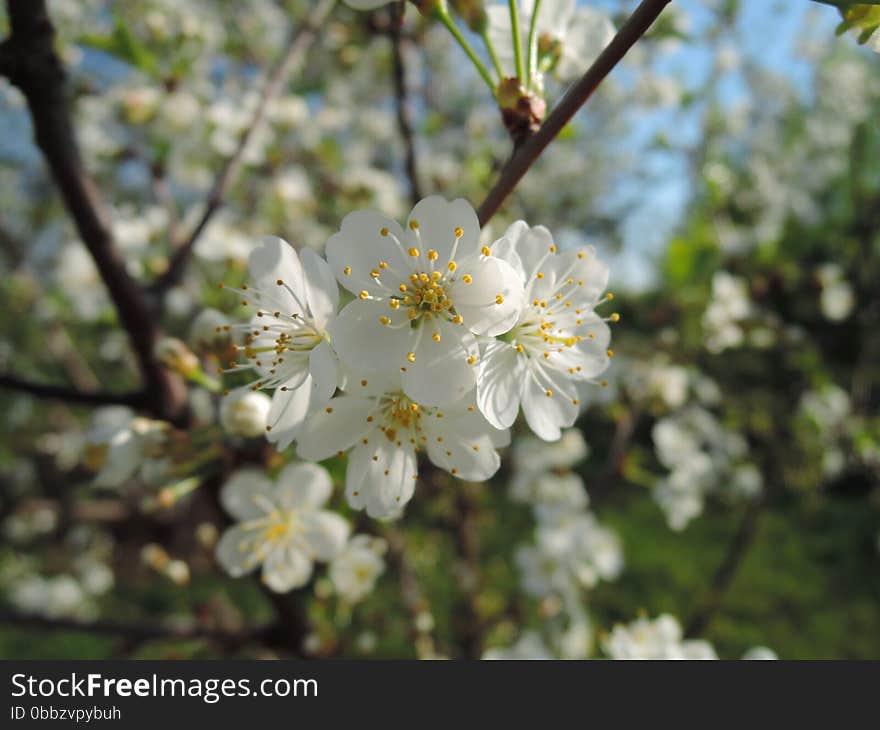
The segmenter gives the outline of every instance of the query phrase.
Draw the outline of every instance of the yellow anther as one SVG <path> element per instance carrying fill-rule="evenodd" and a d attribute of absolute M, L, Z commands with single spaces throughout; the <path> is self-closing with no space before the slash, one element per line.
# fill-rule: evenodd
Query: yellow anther
<path fill-rule="evenodd" d="M 419 315 L 417 310 L 413 309 L 409 309 L 407 313 L 409 320 L 415 320 Z"/>
<path fill-rule="evenodd" d="M 435 332 L 432 336 L 433 341 L 438 342 L 440 342 L 441 338 L 441 336 L 439 332 Z"/>
<path fill-rule="evenodd" d="M 389 317 L 385 316 L 381 316 L 380 315 L 379 320 L 382 325 L 386 325 L 386 326 L 390 324 L 392 320 Z"/>
<path fill-rule="evenodd" d="M 380 272 L 376 269 L 372 269 L 370 273 L 370 276 L 375 279 L 379 277 L 380 276 Z"/>
<path fill-rule="evenodd" d="M 390 299 L 389 301 L 389 305 L 391 309 L 395 310 L 399 309 L 400 303 L 400 301 L 396 299 Z"/>
<path fill-rule="evenodd" d="M 388 236 L 390 230 L 386 227 L 384 227 L 380 229 L 380 235 L 384 236 Z"/>
<path fill-rule="evenodd" d="M 456 238 L 460 238 L 463 236 L 464 232 L 462 228 L 461 227 L 457 227 L 454 229 L 454 233 Z"/>
<path fill-rule="evenodd" d="M 552 390 L 547 390 L 546 389 L 545 394 L 547 397 L 552 397 L 553 394 Z"/>
<path fill-rule="evenodd" d="M 433 249 L 429 249 L 427 255 L 428 259 L 432 261 L 436 260 L 440 257 L 437 251 Z"/>
<path fill-rule="evenodd" d="M 579 260 L 580 259 L 584 259 L 585 257 L 585 256 L 584 252 L 578 252 L 577 256 Z"/>
<path fill-rule="evenodd" d="M 545 351 L 543 354 L 543 357 L 546 359 L 548 359 L 550 355 L 550 353 Z"/>
<path fill-rule="evenodd" d="M 387 269 L 388 267 L 388 263 L 384 261 L 380 261 L 379 264 L 379 268 L 383 270 Z"/>
<path fill-rule="evenodd" d="M 503 303 L 504 299 L 503 295 L 499 294 L 495 296 L 495 303 L 499 305 Z"/>
<path fill-rule="evenodd" d="M 606 295 L 606 299 L 608 300 L 612 300 L 614 299 L 614 295 L 612 292 L 608 292 Z"/>
<path fill-rule="evenodd" d="M 456 262 L 454 261 L 450 261 L 447 268 L 450 272 L 454 272 L 456 270 L 457 266 Z"/>
<path fill-rule="evenodd" d="M 368 385 L 368 381 L 364 379 L 360 381 L 361 386 L 365 387 Z"/>
<path fill-rule="evenodd" d="M 617 313 L 612 313 L 610 317 L 610 321 L 615 322 L 615 323 L 619 321 L 621 316 Z"/>
<path fill-rule="evenodd" d="M 276 283 L 278 286 L 282 286 L 283 285 L 283 281 L 282 279 L 278 279 L 276 282 Z"/>
<path fill-rule="evenodd" d="M 411 247 L 408 251 L 409 256 L 412 257 L 417 257 L 421 254 L 420 253 L 418 249 L 414 247 Z"/>
<path fill-rule="evenodd" d="M 401 283 L 399 286 L 399 291 L 403 293 L 407 292 L 407 288 L 406 284 Z"/>
<path fill-rule="evenodd" d="M 481 251 L 482 255 L 486 256 L 490 256 L 491 254 L 490 248 L 487 246 L 482 246 Z"/>
<path fill-rule="evenodd" d="M 603 387 L 607 387 L 608 385 L 608 384 L 607 380 L 602 379 L 604 380 L 600 381 L 600 386 Z"/>
<path fill-rule="evenodd" d="M 472 447 L 472 449 L 476 452 L 478 452 L 480 449 L 479 445 L 475 444 Z"/>
<path fill-rule="evenodd" d="M 369 298 L 369 292 L 365 290 L 362 290 L 359 295 L 359 298 L 362 300 Z"/>
<path fill-rule="evenodd" d="M 463 317 L 460 315 L 455 315 L 452 319 L 453 323 L 458 324 L 463 324 Z"/>
<path fill-rule="evenodd" d="M 549 249 L 551 253 L 556 253 L 557 249 L 555 245 L 551 245 Z"/>
<path fill-rule="evenodd" d="M 612 349 L 608 349 L 607 352 L 607 356 L 610 358 L 614 357 L 614 352 Z"/>
<path fill-rule="evenodd" d="M 436 271 L 432 272 L 431 277 L 432 281 L 437 282 L 441 277 L 441 275 L 439 271 Z"/>
<path fill-rule="evenodd" d="M 351 273 L 351 268 L 350 266 L 346 266 L 343 271 L 344 275 L 349 276 Z"/>
<path fill-rule="evenodd" d="M 522 353 L 524 351 L 524 347 L 520 344 L 516 344 L 516 349 L 518 353 Z"/>
<path fill-rule="evenodd" d="M 409 228 L 414 231 L 418 230 L 419 228 L 419 224 L 417 220 L 411 220 L 409 223 Z"/>
<path fill-rule="evenodd" d="M 471 365 L 475 364 L 476 360 L 476 356 L 472 355 L 467 358 L 467 365 Z"/>
<path fill-rule="evenodd" d="M 577 399 L 573 399 L 572 402 L 575 406 L 579 405 L 579 400 Z"/>
<path fill-rule="evenodd" d="M 330 414 L 333 412 L 333 408 L 332 407 L 328 407 L 325 409 L 326 413 Z"/>
<path fill-rule="evenodd" d="M 536 273 L 536 278 L 539 279 L 543 279 L 544 277 L 544 276 L 543 272 L 540 272 L 540 271 Z"/>
<path fill-rule="evenodd" d="M 465 274 L 462 278 L 463 281 L 467 284 L 471 284 L 473 280 L 472 276 L 469 274 Z"/>

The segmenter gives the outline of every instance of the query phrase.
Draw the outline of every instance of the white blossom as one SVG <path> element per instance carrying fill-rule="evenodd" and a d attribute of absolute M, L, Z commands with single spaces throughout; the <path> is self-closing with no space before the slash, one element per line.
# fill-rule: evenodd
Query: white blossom
<path fill-rule="evenodd" d="M 376 580 L 384 570 L 384 562 L 382 557 L 385 547 L 384 541 L 365 535 L 355 535 L 329 566 L 329 576 L 336 592 L 349 603 L 355 603 L 363 599 L 373 590 Z"/>
<path fill-rule="evenodd" d="M 221 492 L 221 502 L 226 510 L 238 523 L 224 532 L 216 547 L 217 560 L 232 577 L 241 577 L 262 565 L 262 579 L 269 588 L 277 592 L 286 592 L 306 584 L 311 577 L 314 561 L 330 562 L 343 550 L 349 534 L 349 525 L 341 516 L 323 508 L 332 491 L 332 481 L 325 469 L 313 464 L 294 463 L 284 467 L 275 484 L 268 480 L 261 470 L 250 468 L 239 470 L 225 483 Z"/>
<path fill-rule="evenodd" d="M 463 200 L 449 202 L 436 196 L 423 199 L 411 212 L 405 229 L 383 215 L 369 211 L 357 211 L 345 216 L 340 231 L 329 239 L 326 249 L 328 261 L 340 283 L 357 297 L 341 311 L 329 329 L 333 345 L 343 362 L 359 371 L 402 374 L 402 387 L 407 396 L 422 405 L 433 406 L 452 404 L 474 388 L 479 360 L 478 336 L 497 336 L 509 330 L 516 320 L 523 296 L 522 279 L 509 264 L 491 255 L 488 247 L 479 248 L 479 222 L 470 204 Z"/>
<path fill-rule="evenodd" d="M 496 449 L 509 444 L 509 431 L 494 429 L 476 409 L 472 400 L 464 399 L 446 408 L 425 406 L 416 402 L 403 392 L 401 377 L 372 375 L 349 375 L 343 385 L 344 394 L 333 398 L 325 408 L 313 414 L 302 427 L 297 436 L 297 453 L 302 458 L 316 462 L 350 450 L 346 475 L 346 495 L 352 508 L 365 510 L 372 517 L 390 517 L 396 515 L 412 497 L 418 476 L 417 451 L 425 451 L 432 463 L 459 478 L 474 481 L 482 481 L 492 476 L 501 464 Z"/>
<path fill-rule="evenodd" d="M 508 228 L 504 236 L 490 246 L 492 254 L 509 262 L 525 282 L 525 295 L 512 328 L 505 336 L 484 344 L 477 388 L 477 400 L 481 411 L 496 428 L 506 428 L 512 426 L 521 405 L 529 428 L 546 442 L 560 439 L 562 429 L 573 425 L 580 411 L 580 386 L 590 383 L 608 367 L 610 331 L 604 319 L 594 312 L 594 308 L 607 298 L 603 294 L 608 278 L 608 268 L 597 259 L 593 248 L 589 246 L 558 253 L 549 231 L 541 226 L 530 228 L 524 221 L 517 221 Z"/>

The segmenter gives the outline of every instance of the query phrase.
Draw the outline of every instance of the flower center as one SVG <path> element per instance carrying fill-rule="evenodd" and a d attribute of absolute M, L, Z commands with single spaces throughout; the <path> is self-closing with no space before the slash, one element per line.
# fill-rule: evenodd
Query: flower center
<path fill-rule="evenodd" d="M 380 429 L 390 441 L 398 443 L 405 438 L 413 442 L 415 436 L 421 429 L 422 408 L 417 403 L 411 400 L 402 393 L 395 393 L 383 396 L 379 403 L 379 409 L 385 423 Z"/>

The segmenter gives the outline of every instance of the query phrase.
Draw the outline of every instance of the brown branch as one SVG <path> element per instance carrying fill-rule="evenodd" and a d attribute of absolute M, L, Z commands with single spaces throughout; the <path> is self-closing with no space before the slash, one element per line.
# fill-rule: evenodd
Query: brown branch
<path fill-rule="evenodd" d="M 749 504 L 741 523 L 728 548 L 727 552 L 712 579 L 706 596 L 686 627 L 685 634 L 689 637 L 699 636 L 704 632 L 721 606 L 724 598 L 757 536 L 760 518 L 765 503 L 763 499 L 757 499 Z"/>
<path fill-rule="evenodd" d="M 33 124 L 36 143 L 41 150 L 79 234 L 92 256 L 128 335 L 140 367 L 153 411 L 162 417 L 177 421 L 184 417 L 186 404 L 183 382 L 162 368 L 154 356 L 154 346 L 160 334 L 153 320 L 147 300 L 136 281 L 129 275 L 122 257 L 115 244 L 103 201 L 95 184 L 84 167 L 76 142 L 66 91 L 66 74 L 54 48 L 55 33 L 46 8 L 45 0 L 7 0 L 11 34 L 2 44 L 2 69 L 9 79 L 26 97 Z"/>
<path fill-rule="evenodd" d="M 197 242 L 216 212 L 223 206 L 226 196 L 242 165 L 245 150 L 252 136 L 263 120 L 270 104 L 281 92 L 289 75 L 304 62 L 306 54 L 315 39 L 320 28 L 335 5 L 336 0 L 320 0 L 300 27 L 290 35 L 286 50 L 266 77 L 252 119 L 239 138 L 236 149 L 221 167 L 207 196 L 202 214 L 195 226 L 173 255 L 165 272 L 155 280 L 151 288 L 159 292 L 163 291 L 179 282 L 182 277 Z"/>
<path fill-rule="evenodd" d="M 517 148 L 503 168 L 498 180 L 480 207 L 478 213 L 481 226 L 485 225 L 495 214 L 502 204 L 546 148 L 562 130 L 629 50 L 647 31 L 671 0 L 643 0 L 623 25 L 615 37 L 581 78 L 568 91 L 538 131 Z"/>
<path fill-rule="evenodd" d="M 410 198 L 413 206 L 423 198 L 419 180 L 418 163 L 412 119 L 412 111 L 406 81 L 406 72 L 402 49 L 401 27 L 403 23 L 404 2 L 398 2 L 393 5 L 392 16 L 389 29 L 389 36 L 392 48 L 392 66 L 397 116 L 398 129 L 404 144 L 405 154 L 405 169 L 410 189 Z"/>
<path fill-rule="evenodd" d="M 113 393 L 98 391 L 81 391 L 65 386 L 36 383 L 8 374 L 0 374 L 0 388 L 19 391 L 36 397 L 64 401 L 75 404 L 90 405 L 125 405 L 135 408 L 149 408 L 149 397 L 145 391 L 138 391 L 119 393 Z"/>
<path fill-rule="evenodd" d="M 99 635 L 119 636 L 137 642 L 160 639 L 175 640 L 206 639 L 234 645 L 242 644 L 252 641 L 262 641 L 274 630 L 274 626 L 260 626 L 233 631 L 191 624 L 178 626 L 143 622 L 125 622 L 113 620 L 96 620 L 90 621 L 73 618 L 52 618 L 36 615 L 23 614 L 12 611 L 2 610 L 0 614 L 0 624 L 7 624 L 17 627 L 44 630 L 71 631 L 81 631 Z"/>

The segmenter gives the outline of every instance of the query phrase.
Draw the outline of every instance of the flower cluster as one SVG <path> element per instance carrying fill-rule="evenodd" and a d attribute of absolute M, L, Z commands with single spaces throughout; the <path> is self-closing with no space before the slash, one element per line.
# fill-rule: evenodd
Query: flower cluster
<path fill-rule="evenodd" d="M 245 388 L 274 391 L 266 419 L 268 439 L 282 449 L 296 441 L 299 458 L 314 462 L 349 453 L 345 490 L 351 506 L 378 518 L 396 516 L 412 496 L 418 475 L 417 452 L 424 451 L 432 463 L 459 478 L 480 482 L 492 476 L 501 464 L 497 449 L 509 444 L 509 430 L 521 409 L 530 428 L 542 439 L 554 442 L 576 419 L 590 387 L 609 364 L 610 317 L 604 319 L 594 310 L 604 301 L 608 270 L 589 246 L 559 252 L 548 230 L 517 221 L 495 242 L 484 243 L 475 211 L 465 200 L 448 201 L 434 195 L 417 204 L 403 225 L 371 210 L 352 212 L 326 244 L 326 261 L 309 249 L 300 253 L 279 238 L 267 238 L 249 257 L 250 282 L 235 290 L 253 311 L 250 321 L 233 327 L 241 339 L 233 347 L 241 357 L 226 370 L 257 375 Z M 352 298 L 341 309 L 338 283 Z"/>

